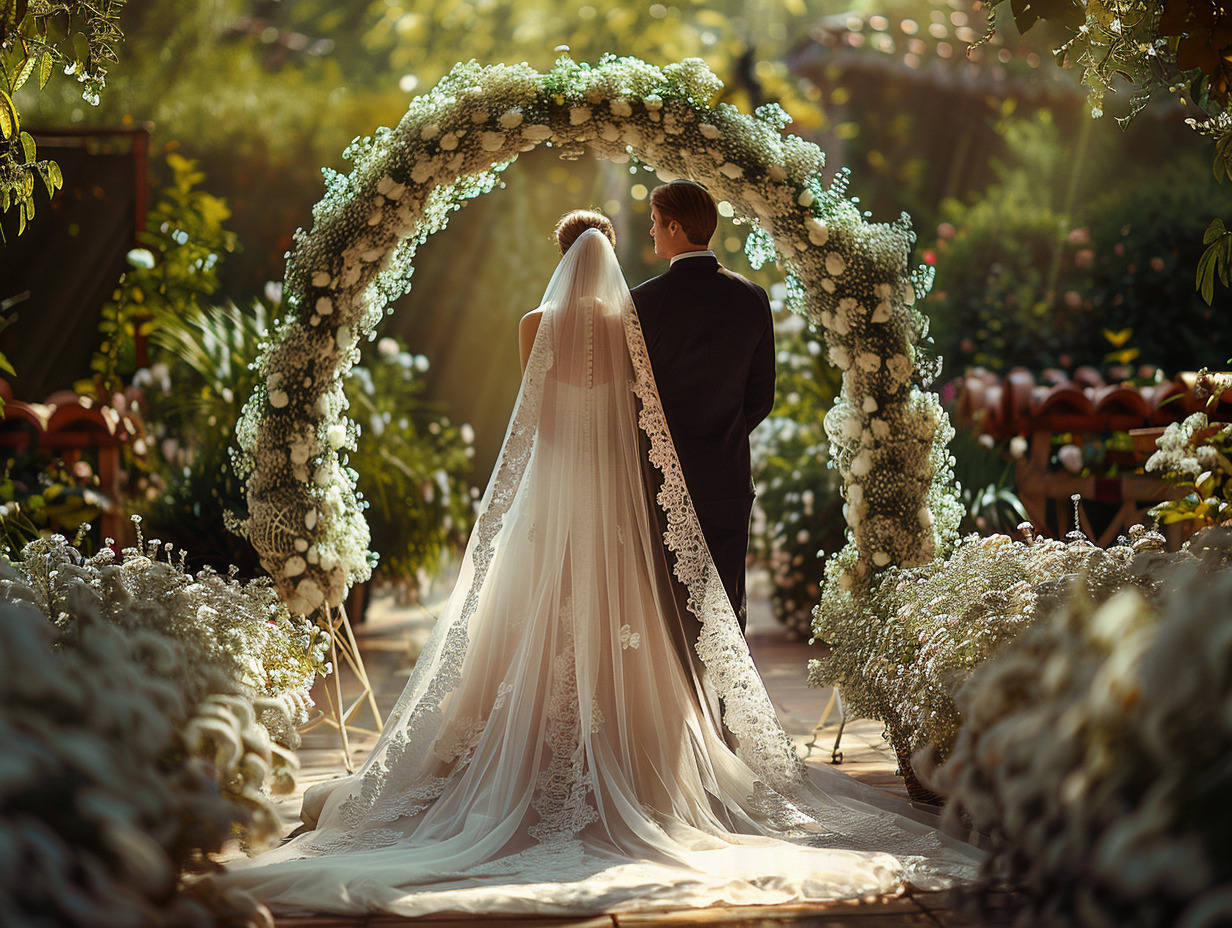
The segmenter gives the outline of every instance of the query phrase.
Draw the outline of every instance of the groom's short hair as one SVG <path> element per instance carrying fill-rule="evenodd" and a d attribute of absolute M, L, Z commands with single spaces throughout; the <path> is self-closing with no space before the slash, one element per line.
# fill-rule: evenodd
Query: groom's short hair
<path fill-rule="evenodd" d="M 657 187 L 651 192 L 650 201 L 652 206 L 658 209 L 660 216 L 667 220 L 674 220 L 680 224 L 689 242 L 698 245 L 707 246 L 717 226 L 718 216 L 715 201 L 703 185 L 688 180 L 675 180 Z"/>

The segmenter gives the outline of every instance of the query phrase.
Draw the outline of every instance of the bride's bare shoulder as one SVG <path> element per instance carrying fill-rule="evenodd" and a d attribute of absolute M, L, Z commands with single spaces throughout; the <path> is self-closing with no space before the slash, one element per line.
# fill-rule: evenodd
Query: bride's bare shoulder
<path fill-rule="evenodd" d="M 519 322 L 519 353 L 522 367 L 524 371 L 543 316 L 543 309 L 539 307 L 525 314 Z"/>

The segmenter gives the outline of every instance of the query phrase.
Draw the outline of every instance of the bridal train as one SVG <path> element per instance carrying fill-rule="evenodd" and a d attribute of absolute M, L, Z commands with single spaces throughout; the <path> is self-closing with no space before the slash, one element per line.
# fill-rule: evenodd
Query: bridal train
<path fill-rule="evenodd" d="M 357 773 L 309 790 L 303 816 L 316 827 L 268 853 L 231 865 L 219 882 L 248 890 L 280 914 L 436 913 L 585 914 L 675 906 L 746 905 L 860 897 L 894 891 L 907 883 L 931 888 L 974 877 L 977 851 L 893 810 L 872 791 L 835 770 L 805 768 L 779 724 L 705 546 L 668 433 L 636 314 L 611 247 L 598 232 L 587 232 L 568 250 L 544 296 L 544 312 L 517 401 L 455 588 L 371 756 Z M 646 492 L 648 464 L 662 475 L 658 493 Z"/>

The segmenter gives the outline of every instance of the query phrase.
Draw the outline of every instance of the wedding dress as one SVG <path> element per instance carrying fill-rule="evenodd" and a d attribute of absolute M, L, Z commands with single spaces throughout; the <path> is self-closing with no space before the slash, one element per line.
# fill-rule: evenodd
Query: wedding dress
<path fill-rule="evenodd" d="M 974 850 L 867 801 L 875 792 L 832 770 L 807 772 L 776 718 L 704 542 L 672 446 L 633 304 L 611 246 L 592 230 L 575 241 L 552 278 L 517 403 L 452 594 L 371 756 L 357 773 L 309 790 L 304 815 L 316 828 L 273 850 L 231 867 L 224 885 L 243 887 L 280 913 L 487 913 L 588 914 L 644 908 L 847 898 L 892 891 L 908 882 L 931 887 L 974 876 Z M 663 473 L 657 499 L 646 491 L 645 460 Z"/>

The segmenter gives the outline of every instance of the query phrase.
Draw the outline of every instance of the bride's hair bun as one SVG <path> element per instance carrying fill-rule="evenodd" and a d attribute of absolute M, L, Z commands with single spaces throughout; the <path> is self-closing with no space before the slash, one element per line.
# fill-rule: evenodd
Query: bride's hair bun
<path fill-rule="evenodd" d="M 555 235 L 560 254 L 563 256 L 576 239 L 585 232 L 591 229 L 597 230 L 607 237 L 614 249 L 616 244 L 616 235 L 614 226 L 609 218 L 596 210 L 590 209 L 578 209 L 566 213 L 558 222 L 555 228 Z"/>

